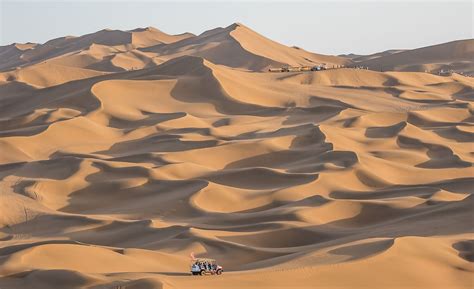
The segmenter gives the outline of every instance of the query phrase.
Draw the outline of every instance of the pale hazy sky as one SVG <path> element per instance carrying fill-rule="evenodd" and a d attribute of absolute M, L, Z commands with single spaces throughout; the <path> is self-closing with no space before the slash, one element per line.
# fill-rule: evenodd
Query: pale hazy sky
<path fill-rule="evenodd" d="M 235 22 L 241 22 L 256 31 L 274 40 L 290 46 L 295 45 L 314 52 L 329 54 L 349 53 L 368 54 L 389 49 L 415 48 L 460 39 L 473 38 L 473 1 L 456 2 L 452 1 L 374 1 L 370 2 L 354 1 L 307 1 L 303 2 L 289 1 L 215 1 L 211 2 L 191 1 L 166 2 L 162 1 L 124 1 L 120 2 L 108 0 L 98 1 L 20 1 L 0 0 L 0 46 L 16 42 L 36 42 L 43 43 L 50 39 L 67 35 L 81 35 L 107 28 L 127 30 L 139 27 L 153 26 L 165 32 L 173 34 L 188 32 L 199 34 L 208 29 L 227 26 Z"/>

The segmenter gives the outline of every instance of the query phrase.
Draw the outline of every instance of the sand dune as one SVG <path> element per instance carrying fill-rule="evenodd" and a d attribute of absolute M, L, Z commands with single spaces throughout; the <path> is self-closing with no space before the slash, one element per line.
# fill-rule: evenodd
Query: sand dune
<path fill-rule="evenodd" d="M 466 40 L 460 40 L 411 50 L 407 50 L 396 53 L 383 53 L 379 56 L 374 58 L 369 56 L 365 57 L 360 57 L 351 59 L 361 65 L 369 67 L 376 70 L 422 71 L 437 72 L 441 70 L 453 70 L 470 74 L 474 73 L 474 65 L 472 60 L 474 57 L 474 40 L 468 39 Z"/>
<path fill-rule="evenodd" d="M 199 36 L 182 40 L 169 45 L 158 45 L 153 47 L 143 48 L 140 50 L 151 52 L 155 52 L 168 58 L 172 58 L 185 55 L 200 56 L 216 64 L 222 64 L 231 67 L 256 71 L 265 70 L 272 66 L 277 67 L 288 65 L 299 66 L 310 65 L 310 66 L 323 63 L 330 65 L 340 65 L 351 62 L 341 57 L 322 55 L 308 52 L 302 49 L 288 47 L 273 41 L 259 34 L 245 26 L 239 23 L 235 23 L 227 27 L 214 29 L 203 33 Z"/>
<path fill-rule="evenodd" d="M 324 63 L 331 65 L 340 65 L 350 63 L 347 58 L 311 53 L 299 48 L 289 47 L 273 41 L 261 35 L 241 24 L 236 23 L 224 28 L 220 28 L 207 31 L 198 36 L 188 33 L 170 35 L 152 27 L 142 28 L 126 31 L 105 29 L 97 32 L 78 37 L 68 36 L 51 40 L 43 44 L 17 44 L 0 47 L 0 55 L 4 56 L 0 62 L 0 71 L 7 71 L 19 67 L 25 67 L 42 62 L 52 62 L 56 64 L 112 72 L 140 69 L 162 63 L 167 60 L 185 55 L 200 56 L 214 63 L 247 70 L 265 70 L 269 67 L 291 65 L 314 65 Z"/>
<path fill-rule="evenodd" d="M 388 56 L 394 54 L 405 51 L 404 49 L 392 49 L 381 52 L 375 53 L 368 55 L 359 55 L 351 53 L 352 54 L 339 55 L 342 57 L 348 58 L 356 62 L 360 62 L 365 61 L 376 59 L 382 57 Z"/>
<path fill-rule="evenodd" d="M 19 66 L 25 66 L 57 58 L 69 58 L 84 50 L 89 50 L 95 45 L 106 46 L 106 49 L 118 52 L 122 52 L 137 48 L 161 44 L 167 44 L 195 36 L 189 33 L 185 33 L 178 35 L 169 35 L 151 26 L 146 28 L 140 28 L 128 31 L 106 29 L 93 33 L 78 37 L 68 36 L 51 40 L 43 44 L 17 44 L 8 46 L 0 47 L 0 55 L 9 57 L 2 57 L 2 61 L 0 61 L 0 70 L 4 71 Z"/>
<path fill-rule="evenodd" d="M 266 73 L 268 66 L 353 63 L 341 57 L 319 55 L 273 42 L 239 23 L 211 30 L 198 35 L 168 35 L 154 28 L 142 28 L 129 31 L 105 30 L 79 37 L 58 38 L 43 44 L 12 45 L 0 47 L 0 126 L 0 288 L 394 288 L 470 288 L 473 284 L 473 233 L 472 218 L 474 178 L 473 79 L 457 74 L 442 76 L 419 72 L 390 71 L 384 72 L 346 68 L 312 72 Z M 365 57 L 363 64 L 390 63 L 391 69 L 405 70 L 406 65 L 468 61 L 470 40 L 437 47 Z M 194 277 L 189 275 L 189 253 L 217 259 L 226 272 L 221 276 Z"/>
<path fill-rule="evenodd" d="M 53 86 L 79 79 L 90 78 L 95 76 L 104 75 L 105 73 L 94 70 L 51 64 L 53 63 L 43 63 L 30 67 L 12 72 L 0 73 L 1 78 L 11 81 L 18 81 L 40 88 Z"/>

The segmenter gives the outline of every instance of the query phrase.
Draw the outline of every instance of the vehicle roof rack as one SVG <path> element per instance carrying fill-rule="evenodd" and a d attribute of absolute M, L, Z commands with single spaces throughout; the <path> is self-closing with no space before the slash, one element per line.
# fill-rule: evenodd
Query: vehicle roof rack
<path fill-rule="evenodd" d="M 205 258 L 197 258 L 193 261 L 199 261 L 197 262 L 202 261 L 200 262 L 205 261 L 217 261 L 215 259 Z"/>

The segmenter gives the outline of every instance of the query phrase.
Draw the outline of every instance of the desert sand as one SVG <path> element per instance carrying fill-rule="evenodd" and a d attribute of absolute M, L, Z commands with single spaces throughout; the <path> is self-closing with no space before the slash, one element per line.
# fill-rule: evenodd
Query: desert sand
<path fill-rule="evenodd" d="M 79 37 L 67 36 L 39 44 L 16 44 L 0 47 L 0 289 L 112 288 L 117 289 L 198 288 L 472 288 L 474 284 L 474 149 L 474 78 L 455 73 L 445 76 L 422 72 L 428 69 L 459 68 L 461 72 L 473 71 L 474 39 L 411 50 L 396 50 L 368 56 L 343 57 L 323 55 L 276 43 L 239 23 L 198 34 L 169 35 L 153 27 L 122 31 L 108 29 Z M 190 276 L 190 252 L 199 257 L 215 258 L 225 268 L 222 276 Z M 329 67 L 373 66 L 372 70 L 344 68 L 319 71 L 268 73 L 269 67 L 318 65 L 324 63 Z"/>

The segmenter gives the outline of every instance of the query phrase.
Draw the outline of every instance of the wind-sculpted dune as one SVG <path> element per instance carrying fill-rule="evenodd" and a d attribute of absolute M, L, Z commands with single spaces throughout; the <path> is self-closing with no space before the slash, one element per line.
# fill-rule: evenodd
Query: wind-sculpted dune
<path fill-rule="evenodd" d="M 0 53 L 10 56 L 0 67 L 11 67 L 0 74 L 0 128 L 0 288 L 391 288 L 469 288 L 473 286 L 473 207 L 474 179 L 473 78 L 460 75 L 440 76 L 418 72 L 383 72 L 345 68 L 317 71 L 275 73 L 263 72 L 270 64 L 307 65 L 321 61 L 338 65 L 349 61 L 339 57 L 321 56 L 272 42 L 239 23 L 195 36 L 189 34 L 171 36 L 150 28 L 122 32 L 106 30 L 77 38 L 56 39 L 41 45 L 3 47 Z M 189 253 L 217 259 L 224 268 L 224 275 L 199 277 L 189 275 Z"/>
<path fill-rule="evenodd" d="M 474 39 L 465 39 L 416 49 L 396 51 L 393 53 L 381 53 L 373 58 L 363 57 L 352 59 L 361 65 L 370 67 L 377 70 L 423 71 L 438 72 L 442 70 L 452 70 L 473 74 L 474 70 L 473 60 L 474 56 Z"/>

